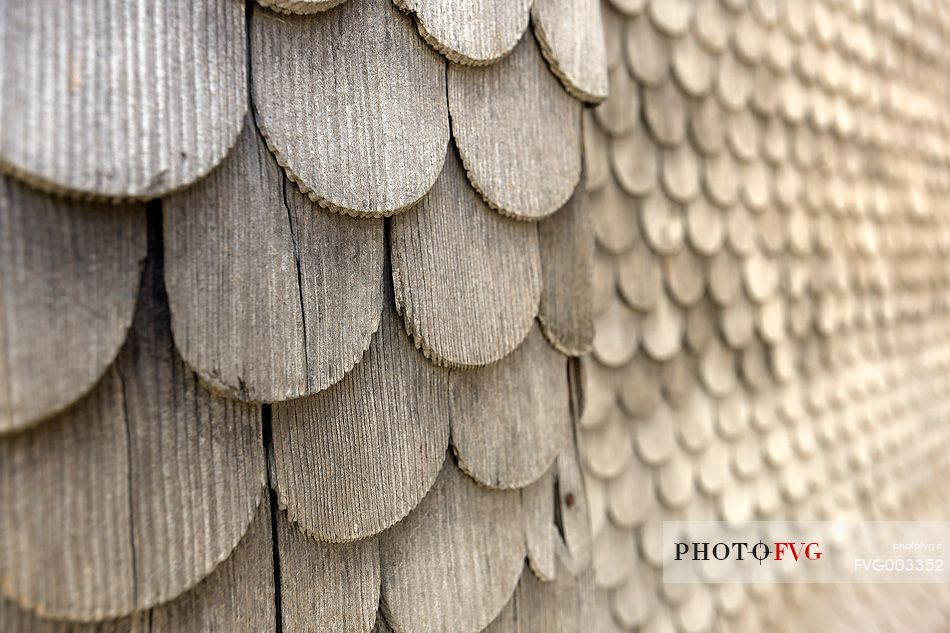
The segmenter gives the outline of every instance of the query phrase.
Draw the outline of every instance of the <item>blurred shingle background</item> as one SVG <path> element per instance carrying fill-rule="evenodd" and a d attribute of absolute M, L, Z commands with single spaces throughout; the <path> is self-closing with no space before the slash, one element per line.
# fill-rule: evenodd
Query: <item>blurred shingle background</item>
<path fill-rule="evenodd" d="M 850 631 L 945 631 L 950 597 L 942 588 L 680 587 L 659 583 L 657 548 L 664 518 L 940 518 L 946 514 L 948 462 L 948 220 L 947 7 L 934 0 L 402 0 L 119 0 L 0 2 L 0 449 L 0 633 L 479 633 Z"/>
<path fill-rule="evenodd" d="M 595 237 L 595 335 L 592 357 L 585 359 L 588 404 L 581 420 L 580 442 L 594 534 L 594 567 L 603 631 L 950 631 L 950 595 L 943 586 L 819 586 L 663 585 L 660 575 L 663 520 L 865 519 L 947 519 L 950 427 L 948 281 L 950 154 L 950 8 L 945 3 L 870 0 L 611 0 L 603 2 L 611 97 L 585 117 L 587 183 Z"/>

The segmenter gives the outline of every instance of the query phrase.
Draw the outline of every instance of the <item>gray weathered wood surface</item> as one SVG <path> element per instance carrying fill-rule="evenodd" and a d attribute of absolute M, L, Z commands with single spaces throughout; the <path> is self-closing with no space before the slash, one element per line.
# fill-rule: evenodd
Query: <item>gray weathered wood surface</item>
<path fill-rule="evenodd" d="M 278 12 L 300 14 L 312 14 L 322 12 L 330 9 L 348 0 L 256 0 L 263 6 L 268 7 Z"/>
<path fill-rule="evenodd" d="M 153 609 L 150 613 L 149 628 L 142 633 L 209 633 L 218 631 L 236 633 L 271 633 L 276 631 L 275 602 L 272 598 L 276 590 L 274 584 L 270 505 L 264 500 L 250 526 L 232 554 L 207 578 L 196 587 L 176 600 Z"/>
<path fill-rule="evenodd" d="M 283 511 L 279 511 L 277 522 L 277 539 L 280 561 L 280 599 L 283 631 L 299 633 L 322 633 L 331 631 L 341 633 L 367 633 L 376 622 L 380 587 L 380 566 L 377 540 L 372 538 L 350 543 L 328 543 L 317 541 L 306 535 L 291 523 Z"/>
<path fill-rule="evenodd" d="M 201 388 L 174 350 L 158 267 L 153 258 L 147 266 L 130 335 L 115 364 L 92 392 L 73 407 L 29 433 L 15 435 L 0 442 L 0 558 L 0 591 L 49 616 L 81 621 L 118 617 L 173 599 L 193 587 L 229 556 L 255 514 L 265 483 L 259 408 L 215 397 Z"/>
<path fill-rule="evenodd" d="M 485 633 L 573 633 L 590 629 L 591 621 L 584 618 L 589 600 L 587 593 L 591 586 L 589 574 L 576 577 L 561 565 L 555 581 L 542 582 L 527 570 L 523 573 L 513 596 L 501 614 L 485 629 Z"/>
<path fill-rule="evenodd" d="M 533 325 L 541 294 L 541 277 L 537 230 L 535 225 L 503 217 L 489 209 L 469 184 L 454 149 L 450 148 L 442 174 L 431 191 L 418 206 L 392 220 L 390 237 L 395 299 L 408 331 L 425 354 L 435 362 L 449 366 L 473 367 L 495 362 L 512 352 L 523 340 Z"/>
<path fill-rule="evenodd" d="M 193 183 L 222 160 L 238 135 L 247 108 L 245 10 L 240 0 L 131 0 L 118 7 L 108 0 L 82 2 L 51 0 L 38 4 L 4 3 L 4 20 L 0 30 L 0 164 L 36 186 L 57 192 L 113 198 L 151 198 Z"/>
<path fill-rule="evenodd" d="M 537 219 L 551 214 L 564 205 L 572 194 L 580 176 L 580 120 L 581 104 L 569 96 L 546 65 L 534 37 L 524 37 L 511 54 L 499 62 L 484 68 L 474 68 L 451 64 L 448 70 L 448 92 L 453 134 L 470 181 L 492 207 L 504 214 L 527 220 Z"/>
<path fill-rule="evenodd" d="M 493 63 L 509 53 L 516 45 L 528 26 L 531 0 L 394 0 L 397 6 L 414 14 L 420 35 L 431 45 L 453 62 L 470 65 L 484 65 Z"/>
<path fill-rule="evenodd" d="M 0 292 L 0 434 L 24 428 L 63 410 L 91 389 L 117 355 L 132 322 L 135 300 L 146 253 L 146 226 L 144 206 L 72 204 L 37 193 L 11 179 L 0 176 Z"/>
<path fill-rule="evenodd" d="M 269 506 L 263 503 L 247 531 L 231 556 L 192 590 L 177 599 L 149 610 L 139 611 L 126 618 L 89 624 L 43 619 L 0 597 L 0 630 L 12 633 L 209 633 L 215 631 L 226 631 L 234 633 L 275 633 L 276 627 Z"/>
<path fill-rule="evenodd" d="M 459 468 L 482 484 L 495 488 L 521 488 L 536 480 L 544 473 L 567 443 L 571 419 L 567 374 L 567 358 L 549 345 L 537 327 L 533 327 L 522 345 L 503 360 L 489 366 L 472 370 L 451 372 L 449 381 L 451 397 L 450 411 L 452 443 L 458 456 Z"/>
<path fill-rule="evenodd" d="M 581 183 L 566 205 L 552 216 L 541 221 L 538 226 L 542 285 L 538 319 L 545 337 L 561 352 L 574 356 L 580 356 L 590 351 L 593 338 L 593 262 L 594 240 L 586 191 Z"/>
<path fill-rule="evenodd" d="M 546 582 L 555 578 L 557 573 L 557 548 L 561 540 L 556 523 L 555 496 L 556 492 L 554 471 L 556 467 L 552 465 L 544 474 L 533 483 L 523 488 L 521 493 L 525 524 L 525 530 L 528 564 L 532 572 L 540 579 Z"/>
<path fill-rule="evenodd" d="M 532 19 L 535 32 L 543 52 L 553 71 L 570 94 L 588 103 L 601 103 L 608 95 L 607 56 L 599 0 L 535 0 L 532 9 Z"/>
<path fill-rule="evenodd" d="M 448 443 L 449 421 L 448 371 L 427 361 L 406 334 L 389 296 L 380 327 L 362 361 L 339 383 L 313 396 L 278 404 L 273 407 L 274 488 L 292 520 L 313 537 L 332 542 L 348 541 L 373 536 L 407 515 L 421 500 L 438 476 Z"/>
<path fill-rule="evenodd" d="M 372 633 L 393 633 L 393 631 L 387 623 L 383 614 L 380 611 L 377 615 L 376 622 L 372 630 Z"/>
<path fill-rule="evenodd" d="M 423 197 L 441 172 L 449 135 L 444 60 L 415 34 L 411 18 L 400 13 L 390 0 L 367 0 L 346 3 L 318 17 L 281 15 L 256 7 L 251 20 L 252 99 L 261 131 L 287 173 L 310 198 L 334 210 L 352 215 L 385 216 L 400 212 Z"/>
<path fill-rule="evenodd" d="M 512 595 L 524 564 L 525 552 L 524 524 L 519 491 L 487 489 L 476 484 L 447 459 L 436 484 L 415 511 L 380 537 L 382 576 L 381 608 L 394 630 L 409 633 L 475 633 L 485 628 L 501 611 Z"/>
<path fill-rule="evenodd" d="M 587 495 L 575 446 L 569 446 L 559 456 L 556 463 L 557 488 L 559 492 L 558 501 L 564 542 L 566 546 L 568 557 L 565 561 L 573 575 L 579 574 L 591 565 L 592 552 L 590 518 Z"/>
<path fill-rule="evenodd" d="M 220 168 L 196 186 L 164 200 L 165 281 L 168 290 L 174 336 L 183 357 L 207 384 L 238 400 L 276 402 L 313 394 L 340 380 L 362 356 L 378 326 L 381 312 L 384 250 L 382 220 L 344 217 L 320 208 L 289 183 L 256 131 L 253 121 L 249 121 L 236 148 Z"/>

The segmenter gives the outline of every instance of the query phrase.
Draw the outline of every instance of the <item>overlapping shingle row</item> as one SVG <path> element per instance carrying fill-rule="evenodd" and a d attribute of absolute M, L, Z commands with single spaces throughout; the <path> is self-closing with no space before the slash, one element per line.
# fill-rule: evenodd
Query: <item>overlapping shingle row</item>
<path fill-rule="evenodd" d="M 0 629 L 33 633 L 159 631 L 326 631 L 578 631 L 589 603 L 591 545 L 574 436 L 579 406 L 573 357 L 590 349 L 591 235 L 581 180 L 581 111 L 606 96 L 605 52 L 597 2 L 335 2 L 139 1 L 9 7 L 0 34 L 0 263 Z"/>
<path fill-rule="evenodd" d="M 580 440 L 593 524 L 595 577 L 602 616 L 594 630 L 666 632 L 859 630 L 873 622 L 879 630 L 905 631 L 908 622 L 881 609 L 828 611 L 804 585 L 788 589 L 735 585 L 672 585 L 661 581 L 662 521 L 705 518 L 739 524 L 752 520 L 837 517 L 902 518 L 921 506 L 918 497 L 930 488 L 944 488 L 947 471 L 950 342 L 947 337 L 948 163 L 950 159 L 946 43 L 950 16 L 940 3 L 818 0 L 610 0 L 603 3 L 611 96 L 584 119 L 587 182 L 596 239 L 593 355 L 585 364 L 587 396 Z M 935 631 L 947 628 L 936 593 L 913 626 Z M 840 593 L 865 606 L 874 594 Z M 896 591 L 893 613 L 901 613 Z"/>

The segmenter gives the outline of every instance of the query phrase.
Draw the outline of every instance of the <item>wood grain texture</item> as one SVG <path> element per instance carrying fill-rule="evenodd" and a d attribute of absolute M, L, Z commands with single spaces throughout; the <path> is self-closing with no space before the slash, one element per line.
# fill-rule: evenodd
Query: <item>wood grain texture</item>
<path fill-rule="evenodd" d="M 4 5 L 5 19 L 0 31 L 0 165 L 41 189 L 83 196 L 148 199 L 188 185 L 209 171 L 224 158 L 239 132 L 246 110 L 246 49 L 244 3 L 237 0 L 175 0 L 157 3 L 150 0 L 131 0 L 118 7 L 109 0 L 82 2 L 54 0 L 35 6 L 15 2 Z"/>
<path fill-rule="evenodd" d="M 593 340 L 593 273 L 594 239 L 586 190 L 581 183 L 566 205 L 554 215 L 538 223 L 539 244 L 541 257 L 541 296 L 538 317 L 542 331 L 549 342 L 562 353 L 573 356 L 581 356 L 590 351 Z"/>
<path fill-rule="evenodd" d="M 297 526 L 312 537 L 331 542 L 349 541 L 374 535 L 406 516 L 421 500 L 438 476 L 448 443 L 449 427 L 448 371 L 426 361 L 409 340 L 388 295 L 381 325 L 363 359 L 343 380 L 317 395 L 273 405 L 274 486 L 280 503 Z"/>
<path fill-rule="evenodd" d="M 605 100 L 608 92 L 607 53 L 599 0 L 535 0 L 531 13 L 535 33 L 545 58 L 549 62 L 551 69 L 571 95 L 588 103 L 595 104 Z"/>
<path fill-rule="evenodd" d="M 381 609 L 394 630 L 403 633 L 475 633 L 485 628 L 501 611 L 512 595 L 523 567 L 525 552 L 524 523 L 519 491 L 492 490 L 479 486 L 447 459 L 439 478 L 428 495 L 408 517 L 380 536 L 382 576 Z"/>
<path fill-rule="evenodd" d="M 400 212 L 420 199 L 430 188 L 440 173 L 449 136 L 445 84 L 445 61 L 414 34 L 410 17 L 401 14 L 389 0 L 369 0 L 346 3 L 320 16 L 280 16 L 256 6 L 251 22 L 252 99 L 261 131 L 290 178 L 315 202 L 339 212 L 360 216 L 386 216 Z"/>
<path fill-rule="evenodd" d="M 499 616 L 485 629 L 485 633 L 575 633 L 579 631 L 589 630 L 590 621 L 584 617 L 592 599 L 587 593 L 592 590 L 592 579 L 586 574 L 580 577 L 576 577 L 562 567 L 554 581 L 542 582 L 527 570 L 523 574 L 512 598 Z"/>
<path fill-rule="evenodd" d="M 11 179 L 0 177 L 0 303 L 0 433 L 21 430 L 68 407 L 93 387 L 119 352 L 131 324 L 146 248 L 145 207 L 74 204 L 39 194 Z"/>
<path fill-rule="evenodd" d="M 573 574 L 578 574 L 590 567 L 592 559 L 592 540 L 589 504 L 583 480 L 576 446 L 570 446 L 559 455 L 556 468 L 559 513 L 564 542 L 569 558 L 565 563 Z"/>
<path fill-rule="evenodd" d="M 562 543 L 556 523 L 555 498 L 557 492 L 555 484 L 555 467 L 551 466 L 540 479 L 522 489 L 522 504 L 525 521 L 525 530 L 527 553 L 527 563 L 533 573 L 541 580 L 546 582 L 555 579 L 557 572 L 558 543 Z"/>
<path fill-rule="evenodd" d="M 261 5 L 282 13 L 303 14 L 310 14 L 319 13 L 330 9 L 348 0 L 257 0 Z"/>
<path fill-rule="evenodd" d="M 474 68 L 452 64 L 448 70 L 448 91 L 453 135 L 471 183 L 493 208 L 506 215 L 528 220 L 538 219 L 553 213 L 567 202 L 579 181 L 581 168 L 581 103 L 568 95 L 547 68 L 535 38 L 526 36 L 508 57 L 486 68 Z"/>
<path fill-rule="evenodd" d="M 196 186 L 166 199 L 163 204 L 166 261 L 165 272 L 176 344 L 185 360 L 207 384 L 235 399 L 276 402 L 313 394 L 340 380 L 362 356 L 379 324 L 382 302 L 384 246 L 382 220 L 344 217 L 319 208 L 289 183 L 249 120 L 235 150 L 216 171 Z"/>
<path fill-rule="evenodd" d="M 325 543 L 314 540 L 297 529 L 282 511 L 277 518 L 277 539 L 280 561 L 280 594 L 282 630 L 297 633 L 323 633 L 327 631 L 342 633 L 368 633 L 376 622 L 379 599 L 380 581 L 379 549 L 375 539 L 366 539 L 350 543 Z"/>
<path fill-rule="evenodd" d="M 215 631 L 227 631 L 231 633 L 275 633 L 276 628 L 269 504 L 261 504 L 256 517 L 231 556 L 192 590 L 175 600 L 150 610 L 139 611 L 126 618 L 88 624 L 42 619 L 0 598 L 0 629 L 14 633 L 209 633 Z"/>
<path fill-rule="evenodd" d="M 388 624 L 385 619 L 381 612 L 377 614 L 377 619 L 373 629 L 372 628 L 372 633 L 393 633 L 393 631 Z"/>
<path fill-rule="evenodd" d="M 117 360 L 96 388 L 75 406 L 33 431 L 0 441 L 0 558 L 0 591 L 45 616 L 84 621 L 124 616 L 172 599 L 192 588 L 229 556 L 255 515 L 265 483 L 259 408 L 216 397 L 202 389 L 174 350 L 161 281 L 161 268 L 156 256 L 158 235 L 153 235 L 153 255 L 147 264 L 131 333 Z"/>
<path fill-rule="evenodd" d="M 395 299 L 408 331 L 425 355 L 438 364 L 456 367 L 475 367 L 495 362 L 512 352 L 525 338 L 533 325 L 541 294 L 541 268 L 536 225 L 503 217 L 492 212 L 469 185 L 458 157 L 450 147 L 442 174 L 430 193 L 419 205 L 392 220 L 390 237 Z"/>
<path fill-rule="evenodd" d="M 533 327 L 522 345 L 502 361 L 486 367 L 468 371 L 453 371 L 449 378 L 450 392 L 451 439 L 461 469 L 481 484 L 494 488 L 520 488 L 536 480 L 544 473 L 567 442 L 571 419 L 567 377 L 567 358 L 546 342 L 538 327 Z"/>
<path fill-rule="evenodd" d="M 397 6 L 414 14 L 420 35 L 433 47 L 453 62 L 469 65 L 485 65 L 495 62 L 511 52 L 527 28 L 532 0 L 394 0 Z"/>

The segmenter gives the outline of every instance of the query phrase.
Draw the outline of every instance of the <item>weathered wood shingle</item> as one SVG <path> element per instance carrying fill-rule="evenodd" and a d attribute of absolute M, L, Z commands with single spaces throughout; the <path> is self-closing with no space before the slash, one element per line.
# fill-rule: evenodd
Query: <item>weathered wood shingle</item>
<path fill-rule="evenodd" d="M 538 327 L 533 327 L 520 347 L 503 360 L 487 367 L 465 371 L 452 371 L 449 380 L 451 396 L 450 406 L 452 443 L 458 456 L 459 467 L 481 484 L 496 488 L 521 488 L 538 479 L 547 469 L 568 442 L 571 420 L 567 378 L 567 358 L 548 344 Z"/>
<path fill-rule="evenodd" d="M 348 0 L 256 0 L 262 5 L 279 12 L 299 14 L 309 14 L 322 12 L 330 9 Z"/>
<path fill-rule="evenodd" d="M 397 213 L 418 201 L 434 183 L 443 165 L 449 133 L 445 80 L 445 60 L 423 42 L 414 31 L 410 18 L 401 14 L 389 0 L 349 2 L 316 16 L 280 16 L 256 7 L 250 25 L 253 104 L 261 131 L 290 178 L 313 200 L 335 211 L 358 216 L 385 216 Z"/>
<path fill-rule="evenodd" d="M 0 373 L 0 434 L 22 429 L 63 410 L 93 388 L 120 350 L 131 324 L 146 250 L 145 206 L 124 206 L 72 204 L 37 193 L 11 179 L 0 177 Z"/>
<path fill-rule="evenodd" d="M 471 65 L 483 65 L 495 63 L 510 52 L 521 38 L 528 24 L 530 0 L 394 0 L 402 9 L 414 14 L 420 35 L 431 45 L 455 63 Z"/>
<path fill-rule="evenodd" d="M 4 4 L 5 19 L 0 30 L 0 166 L 42 189 L 82 196 L 148 199 L 188 185 L 215 167 L 225 156 L 238 135 L 247 108 L 245 10 L 240 0 L 175 0 L 157 3 L 146 0 L 76 2 L 56 0 L 37 5 Z"/>
<path fill-rule="evenodd" d="M 532 9 L 532 18 L 535 31 L 543 52 L 553 71 L 563 83 L 566 90 L 579 99 L 594 104 L 602 102 L 607 96 L 608 90 L 607 67 L 607 54 L 598 0 L 535 0 Z"/>
<path fill-rule="evenodd" d="M 138 611 L 127 618 L 84 624 L 69 621 L 40 618 L 12 602 L 0 598 L 0 629 L 14 633 L 209 633 L 215 631 L 228 631 L 234 633 L 276 633 L 274 582 L 269 507 L 265 502 L 260 507 L 249 528 L 231 556 L 193 589 L 177 599 L 149 610 Z"/>
<path fill-rule="evenodd" d="M 568 355 L 581 356 L 591 349 L 593 334 L 593 261 L 594 241 L 587 194 L 582 183 L 565 206 L 554 215 L 541 221 L 538 226 L 541 258 L 542 286 L 538 318 L 544 335 L 555 348 Z"/>
<path fill-rule="evenodd" d="M 380 566 L 377 540 L 372 538 L 350 543 L 328 543 L 317 541 L 306 535 L 290 522 L 285 513 L 278 514 L 276 540 L 280 562 L 280 576 L 281 630 L 302 633 L 320 633 L 327 631 L 346 633 L 368 633 L 376 622 L 380 587 Z"/>
<path fill-rule="evenodd" d="M 440 471 L 448 443 L 449 419 L 448 371 L 427 361 L 407 337 L 388 293 L 387 304 L 380 327 L 362 361 L 339 383 L 313 396 L 273 405 L 274 487 L 291 520 L 312 537 L 331 542 L 349 541 L 374 535 L 406 516 L 424 497 Z"/>
<path fill-rule="evenodd" d="M 380 539 L 382 578 L 381 609 L 395 630 L 411 633 L 475 633 L 485 628 L 500 612 L 512 595 L 524 563 L 525 551 L 524 527 L 519 493 L 513 490 L 501 491 L 481 487 L 461 472 L 449 458 L 432 490 L 412 514 L 382 535 Z"/>
<path fill-rule="evenodd" d="M 0 592 L 48 616 L 82 621 L 121 617 L 172 599 L 193 587 L 229 556 L 255 516 L 265 483 L 260 408 L 216 397 L 203 389 L 176 353 L 173 345 L 154 236 L 131 332 L 114 366 L 87 397 L 34 431 L 0 440 Z"/>
<path fill-rule="evenodd" d="M 384 245 L 382 220 L 349 218 L 319 208 L 289 183 L 261 139 L 252 121 L 248 121 L 237 147 L 218 170 L 196 186 L 163 201 L 166 257 L 165 273 L 176 343 L 184 358 L 204 382 L 232 398 L 255 401 L 282 401 L 316 393 L 339 381 L 360 359 L 379 323 L 382 301 Z"/>
<path fill-rule="evenodd" d="M 579 180 L 581 163 L 580 148 L 580 103 L 570 97 L 546 67 L 538 45 L 533 37 L 525 37 L 508 57 L 488 67 L 478 68 L 450 65 L 448 71 L 448 92 L 453 134 L 470 181 L 491 206 L 506 215 L 527 220 L 537 219 L 551 214 L 566 203 Z"/>
<path fill-rule="evenodd" d="M 460 367 L 480 366 L 496 362 L 510 353 L 523 341 L 533 324 L 541 294 L 540 264 L 537 229 L 534 225 L 503 217 L 491 211 L 469 184 L 454 148 L 450 148 L 442 174 L 433 189 L 417 207 L 392 220 L 390 238 L 395 300 L 409 332 L 425 354 L 439 364 Z"/>

